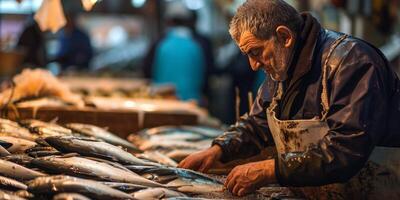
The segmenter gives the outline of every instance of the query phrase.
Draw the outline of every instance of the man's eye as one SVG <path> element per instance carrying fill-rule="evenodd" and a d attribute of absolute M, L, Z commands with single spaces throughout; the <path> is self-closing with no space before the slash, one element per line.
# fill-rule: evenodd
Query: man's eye
<path fill-rule="evenodd" d="M 260 49 L 253 49 L 251 50 L 250 50 L 248 54 L 251 56 L 256 57 L 260 54 Z"/>

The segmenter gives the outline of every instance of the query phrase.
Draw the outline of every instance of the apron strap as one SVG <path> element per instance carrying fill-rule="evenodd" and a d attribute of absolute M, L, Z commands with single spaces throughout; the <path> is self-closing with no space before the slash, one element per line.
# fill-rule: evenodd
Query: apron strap
<path fill-rule="evenodd" d="M 349 36 L 345 34 L 343 35 L 334 41 L 330 48 L 330 49 L 324 62 L 322 74 L 322 87 L 321 102 L 323 109 L 322 115 L 322 119 L 320 120 L 325 120 L 326 118 L 326 116 L 329 110 L 329 99 L 327 81 L 328 83 L 328 62 L 337 46 L 345 39 Z M 335 67 L 331 69 L 331 72 L 335 72 L 337 70 L 337 66 L 332 66 Z"/>

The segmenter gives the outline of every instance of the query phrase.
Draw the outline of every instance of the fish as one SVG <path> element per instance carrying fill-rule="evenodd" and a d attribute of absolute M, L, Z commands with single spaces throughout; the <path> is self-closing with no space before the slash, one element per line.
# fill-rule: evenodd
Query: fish
<path fill-rule="evenodd" d="M 72 130 L 68 129 L 54 123 L 50 123 L 38 120 L 32 119 L 28 119 L 24 120 L 21 120 L 20 123 L 31 131 L 41 136 L 48 137 L 46 136 L 63 135 L 70 135 L 72 134 Z"/>
<path fill-rule="evenodd" d="M 0 159 L 0 175 L 1 175 L 18 180 L 30 180 L 41 176 L 45 176 L 45 174 L 29 169 L 25 167 L 12 162 Z"/>
<path fill-rule="evenodd" d="M 6 124 L 11 126 L 18 127 L 19 126 L 18 123 L 8 119 L 2 118 L 0 118 L 0 124 Z"/>
<path fill-rule="evenodd" d="M 10 193 L 3 191 L 0 190 L 0 199 L 3 200 L 25 200 L 27 199 L 18 196 L 11 193 Z"/>
<path fill-rule="evenodd" d="M 212 140 L 204 140 L 197 142 L 192 142 L 177 140 L 160 140 L 158 141 L 149 140 L 142 142 L 142 143 L 139 148 L 144 151 L 152 150 L 165 149 L 169 150 L 176 149 L 185 149 L 202 150 L 208 148 L 212 142 Z"/>
<path fill-rule="evenodd" d="M 170 151 L 164 155 L 166 155 L 168 157 L 177 162 L 179 162 L 186 158 L 188 156 L 196 152 L 198 152 L 198 150 L 190 149 L 178 149 Z"/>
<path fill-rule="evenodd" d="M 140 185 L 128 183 L 114 182 L 101 182 L 101 183 L 110 187 L 116 189 L 127 192 L 139 191 L 138 190 L 149 188 L 146 186 Z"/>
<path fill-rule="evenodd" d="M 0 123 L 0 135 L 3 136 L 11 136 L 19 138 L 28 140 L 33 141 L 38 137 L 33 134 L 31 134 L 29 130 L 23 127 L 21 127 L 17 124 L 16 126 L 10 124 L 4 123 L 6 124 Z"/>
<path fill-rule="evenodd" d="M 172 197 L 186 197 L 186 195 L 182 193 L 164 188 L 147 188 L 149 189 L 145 189 L 132 193 L 132 195 L 135 199 L 142 200 L 159 200 Z"/>
<path fill-rule="evenodd" d="M 89 198 L 80 194 L 76 193 L 62 193 L 55 195 L 53 198 L 53 200 L 90 200 Z"/>
<path fill-rule="evenodd" d="M 12 145 L 8 147 L 6 147 L 7 151 L 13 154 L 24 153 L 26 149 L 28 149 L 33 147 L 37 144 L 35 142 L 28 140 L 25 139 L 8 136 L 0 136 L 0 143 L 5 142 L 9 143 Z"/>
<path fill-rule="evenodd" d="M 30 166 L 31 168 L 30 163 L 34 159 L 26 154 L 13 154 L 6 156 L 1 158 L 1 159 L 15 163 L 29 168 Z"/>
<path fill-rule="evenodd" d="M 217 137 L 222 134 L 223 134 L 223 130 L 204 126 L 190 126 L 185 125 L 181 126 L 163 126 L 147 129 L 145 129 L 139 132 L 138 135 L 146 135 L 150 136 L 159 135 L 163 135 L 179 133 L 180 135 L 189 134 L 195 134 L 204 138 L 204 139 L 207 138 L 211 139 Z"/>
<path fill-rule="evenodd" d="M 70 157 L 49 156 L 47 157 L 36 158 L 32 160 L 32 164 L 42 169 L 60 173 L 63 173 L 75 176 L 82 176 L 94 178 L 106 181 L 122 182 L 135 184 L 147 186 L 152 187 L 165 187 L 165 186 L 156 182 L 146 179 L 131 171 L 127 171 L 113 166 L 106 163 L 96 161 L 84 158 L 74 156 Z"/>
<path fill-rule="evenodd" d="M 4 189 L 9 189 L 16 190 L 20 189 L 21 190 L 26 190 L 28 186 L 23 183 L 13 179 L 2 176 L 0 176 L 0 187 Z"/>
<path fill-rule="evenodd" d="M 171 175 L 175 175 L 178 177 L 188 179 L 195 181 L 206 183 L 213 184 L 221 185 L 222 183 L 218 180 L 206 175 L 202 173 L 187 169 L 171 167 L 167 167 L 141 166 L 137 166 L 127 165 L 125 167 L 131 170 L 136 173 L 141 174 L 156 174 L 162 176 Z"/>
<path fill-rule="evenodd" d="M 131 143 L 104 129 L 93 125 L 77 123 L 70 123 L 65 125 L 66 127 L 83 135 L 92 137 L 100 139 L 108 143 L 126 148 L 131 151 L 141 153 L 139 152 L 143 152 Z"/>
<path fill-rule="evenodd" d="M 29 191 L 35 194 L 42 194 L 70 192 L 74 192 L 96 199 L 102 199 L 106 200 L 113 199 L 134 199 L 131 195 L 115 189 L 100 183 L 96 181 L 85 179 L 68 176 L 62 175 L 55 175 L 57 176 L 40 177 L 28 182 L 28 191 Z"/>
<path fill-rule="evenodd" d="M 160 153 L 161 152 L 155 151 L 148 151 L 137 155 L 139 158 L 143 158 L 151 161 L 160 163 L 167 166 L 175 167 L 179 164 L 165 155 Z"/>
<path fill-rule="evenodd" d="M 67 136 L 56 136 L 52 137 L 46 137 L 46 142 L 58 150 L 62 152 L 68 153 L 72 152 L 74 153 L 78 153 L 82 155 L 98 157 L 126 164 L 137 165 L 149 165 L 158 166 L 159 164 L 151 162 L 145 161 L 136 157 L 130 153 L 118 147 L 108 143 L 100 141 L 87 138 L 82 138 Z"/>
<path fill-rule="evenodd" d="M 10 152 L 6 151 L 8 150 L 6 149 L 1 145 L 0 146 L 0 157 L 2 157 L 10 155 Z"/>
<path fill-rule="evenodd" d="M 221 192 L 224 190 L 224 186 L 221 184 L 216 184 L 208 182 L 204 182 L 197 180 L 182 178 L 178 178 L 174 180 L 173 180 L 167 184 L 166 185 L 174 187 L 177 187 L 177 190 L 181 192 L 187 193 L 200 194 L 205 194 L 215 192 Z"/>

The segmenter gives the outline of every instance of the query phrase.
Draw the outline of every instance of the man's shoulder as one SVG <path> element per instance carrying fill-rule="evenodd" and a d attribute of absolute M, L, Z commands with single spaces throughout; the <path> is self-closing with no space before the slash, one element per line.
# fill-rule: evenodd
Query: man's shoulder
<path fill-rule="evenodd" d="M 351 61 L 366 62 L 370 62 L 374 64 L 381 65 L 386 65 L 386 59 L 382 52 L 376 47 L 368 42 L 354 36 L 348 35 L 346 39 L 345 39 L 338 45 L 337 45 L 332 54 L 330 60 L 333 60 L 339 63 L 345 64 L 347 62 Z M 344 33 L 337 32 L 329 30 L 324 30 L 324 35 L 323 41 L 325 42 L 324 47 L 324 54 L 328 54 L 334 43 L 337 39 L 344 35 Z"/>

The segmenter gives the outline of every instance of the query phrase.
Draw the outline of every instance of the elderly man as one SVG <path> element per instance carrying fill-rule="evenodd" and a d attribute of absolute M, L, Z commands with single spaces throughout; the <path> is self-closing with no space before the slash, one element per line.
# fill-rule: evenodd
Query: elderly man
<path fill-rule="evenodd" d="M 223 135 L 215 139 L 211 148 L 191 155 L 181 162 L 179 166 L 205 172 L 218 161 L 226 162 L 255 155 L 268 146 L 275 146 L 277 154 L 275 159 L 259 161 L 237 166 L 228 175 L 225 185 L 234 194 L 241 196 L 268 184 L 277 182 L 285 186 L 320 186 L 335 183 L 349 182 L 353 176 L 367 173 L 358 173 L 372 162 L 375 169 L 390 168 L 384 173 L 372 173 L 375 177 L 367 184 L 372 187 L 364 190 L 362 195 L 370 195 L 367 191 L 371 191 L 375 195 L 380 193 L 379 184 L 373 181 L 386 179 L 392 166 L 399 173 L 399 152 L 396 147 L 400 147 L 400 123 L 396 121 L 400 116 L 400 85 L 399 80 L 380 51 L 366 42 L 343 34 L 323 29 L 315 18 L 308 13 L 300 14 L 283 0 L 248 0 L 239 8 L 230 25 L 230 33 L 239 47 L 248 57 L 253 70 L 263 70 L 270 76 L 260 88 L 255 102 L 248 116 L 244 116 Z M 391 185 L 399 189 L 398 182 L 389 181 Z"/>

